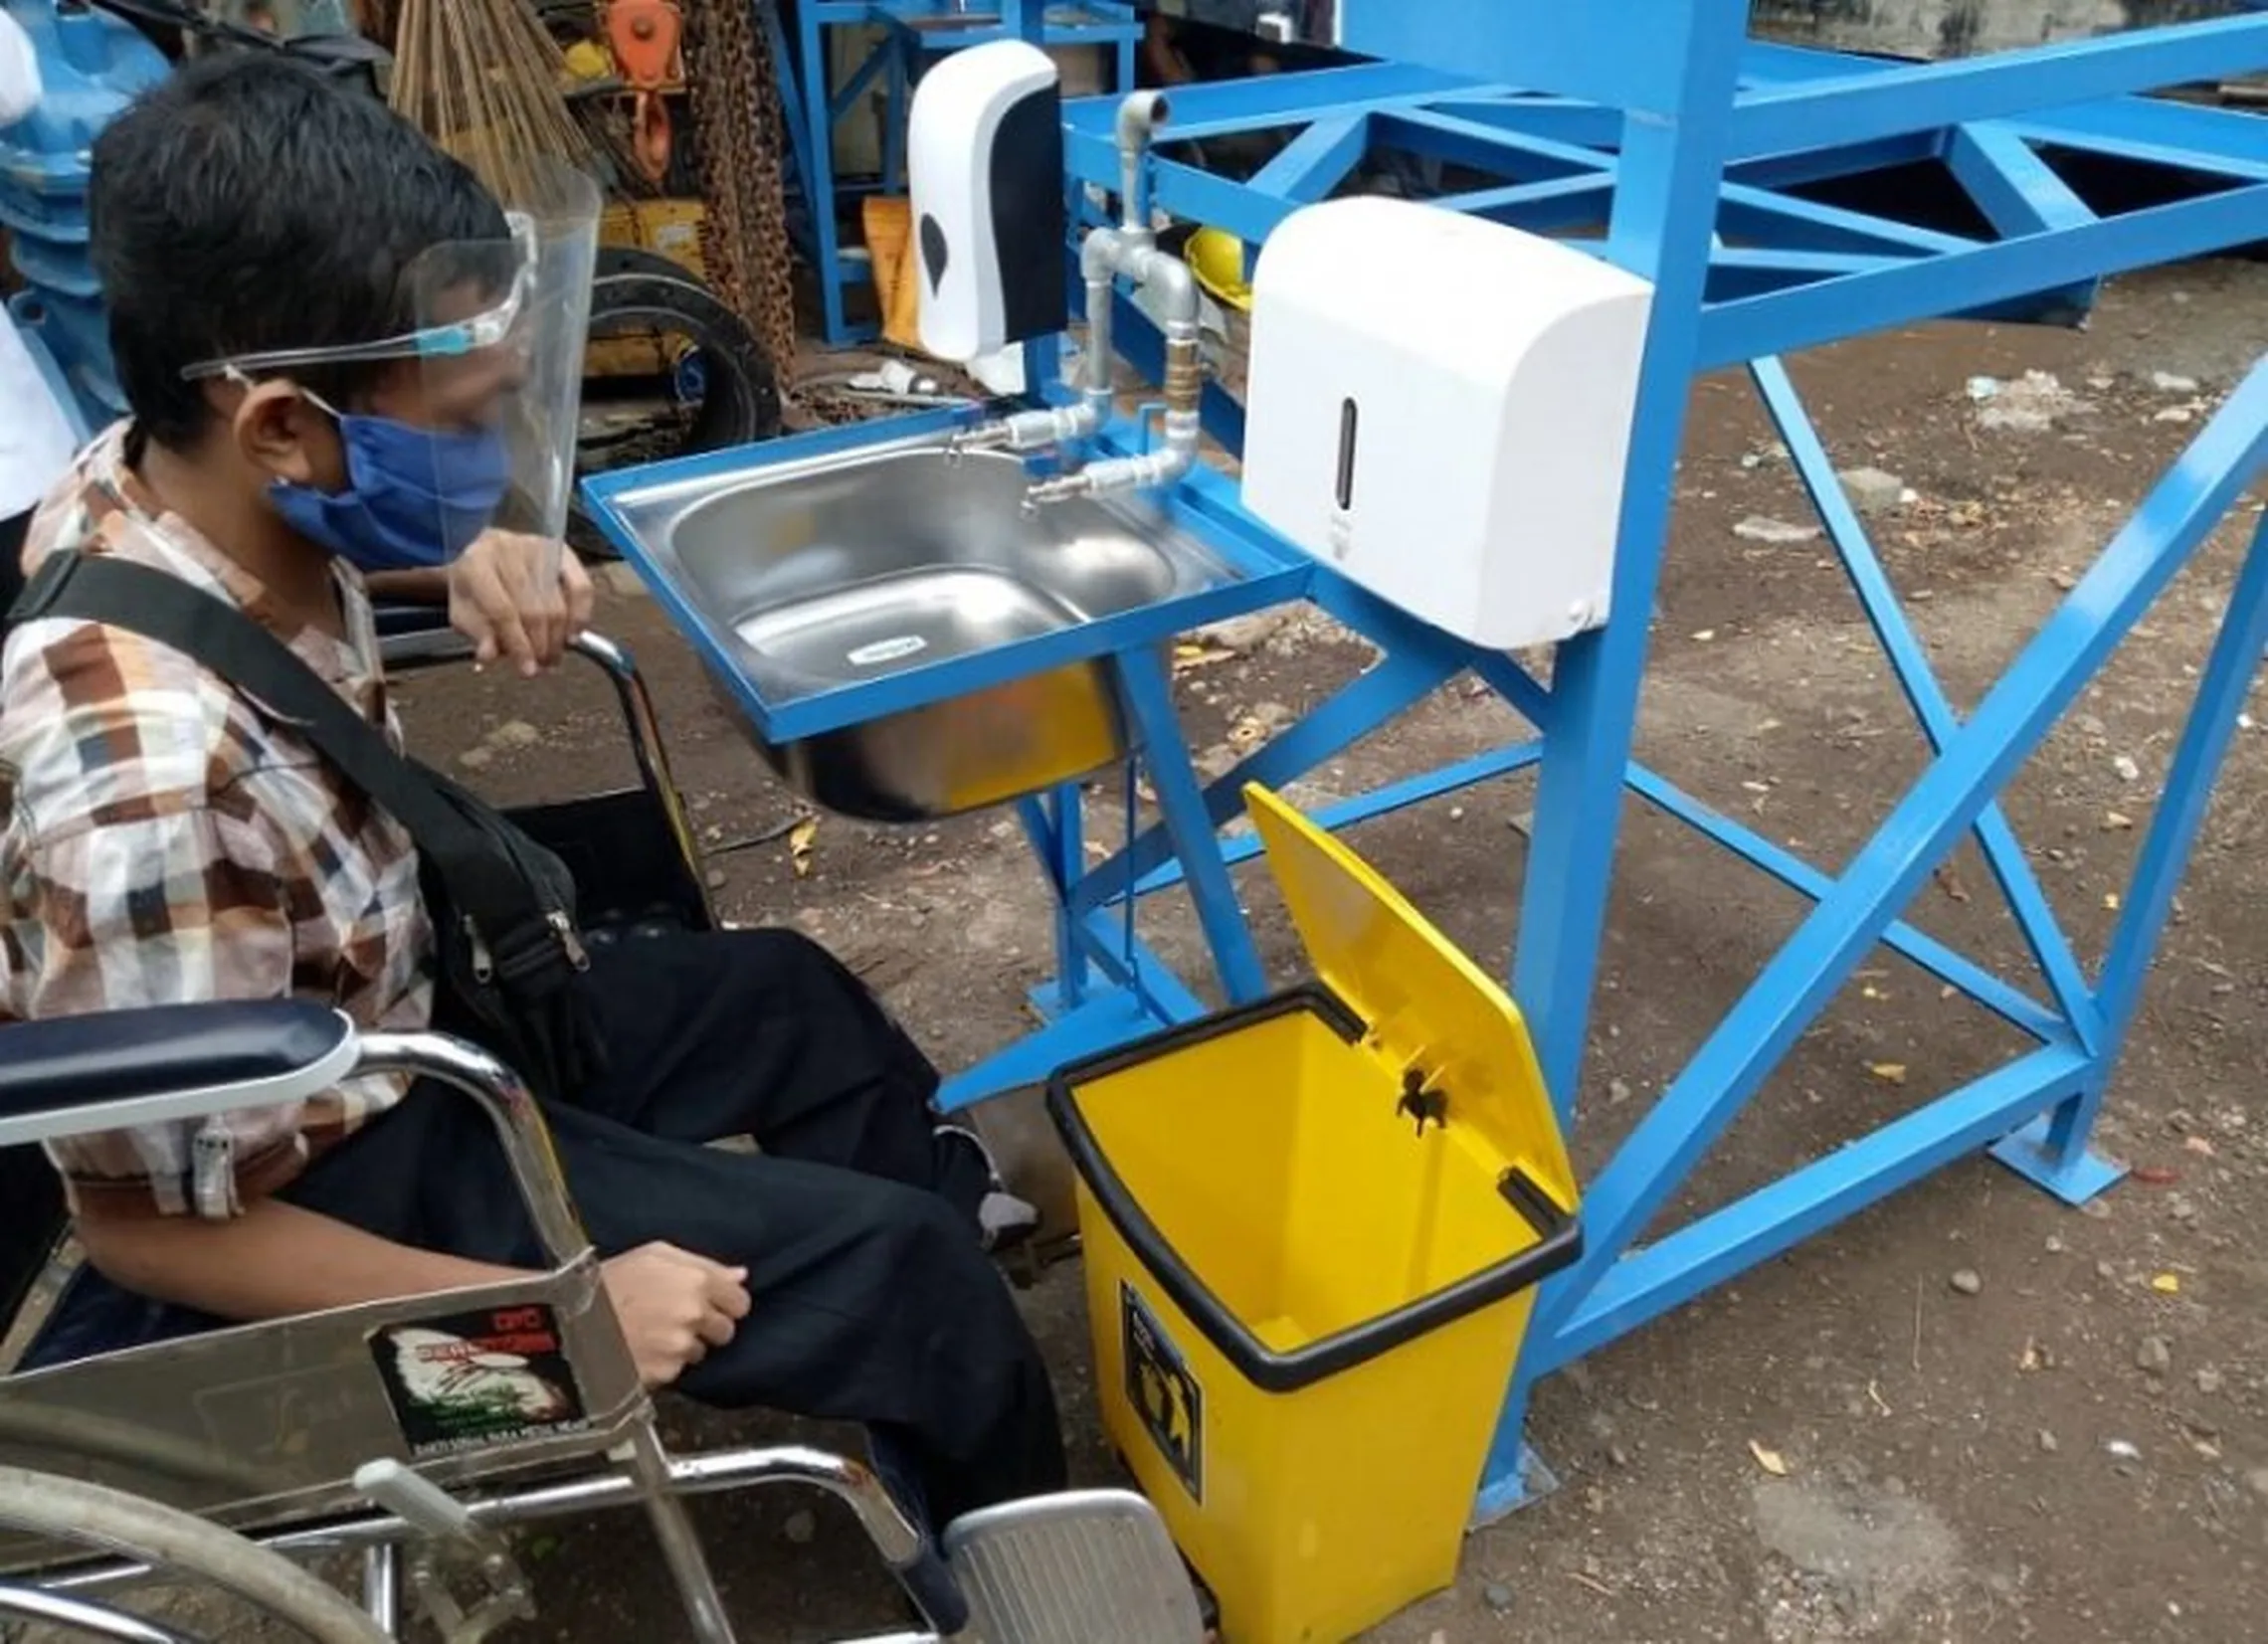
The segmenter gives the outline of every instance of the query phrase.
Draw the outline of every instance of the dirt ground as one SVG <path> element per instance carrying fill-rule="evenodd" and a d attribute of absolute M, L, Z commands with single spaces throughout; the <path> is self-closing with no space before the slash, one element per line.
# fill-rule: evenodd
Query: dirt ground
<path fill-rule="evenodd" d="M 2257 1639 L 2268 1594 L 2268 1267 L 2254 1247 L 2268 1216 L 2268 1122 L 2255 1088 L 2268 1056 L 2268 740 L 2240 736 L 2102 1131 L 2137 1176 L 2082 1215 L 1984 1161 L 1964 1164 L 1618 1345 L 1541 1389 L 1532 1435 L 1565 1487 L 1469 1544 L 1460 1587 L 1382 1628 L 1379 1644 L 1869 1640 L 1885 1644 Z M 1840 463 L 1892 473 L 1874 521 L 1890 566 L 1955 700 L 1971 704 L 2242 370 L 2268 349 L 2268 268 L 2221 264 L 2119 284 L 2085 334 L 1930 327 L 1796 361 L 1796 372 Z M 1923 746 L 1745 380 L 1701 385 L 1640 734 L 1644 755 L 1672 778 L 1829 867 L 1846 858 L 1922 767 Z M 1045 900 L 1014 825 L 996 816 L 903 831 L 823 820 L 800 875 L 785 830 L 800 809 L 763 771 L 651 601 L 612 578 L 601 621 L 649 669 L 729 916 L 798 926 L 830 944 L 879 987 L 946 1066 L 964 1066 L 1031 1024 L 1024 996 L 1047 971 Z M 1758 876 L 1718 870 L 1707 846 L 1635 805 L 1626 824 L 1577 1145 L 1594 1170 L 1791 929 L 1800 904 Z M 2259 493 L 2018 784 L 2008 809 L 2082 953 L 2101 950 Z M 1867 966 L 1706 1164 L 1678 1213 L 1725 1200 L 2006 1055 L 2011 1032 L 1887 954 Z M 795 1644 L 895 1625 L 891 1596 L 843 1515 L 779 1497 L 703 1504 L 700 1519 L 750 1639 Z M 416 740 L 513 801 L 580 791 L 620 757 L 610 707 L 586 679 L 532 687 L 460 672 L 413 682 L 407 709 Z M 1480 959 L 1500 968 L 1515 924 L 1530 783 L 1511 779 L 1361 828 L 1356 845 Z M 1212 762 L 1288 721 L 1366 664 L 1365 647 L 1309 614 L 1238 625 L 1181 684 L 1192 737 Z M 663 1581 L 641 1534 L 621 1524 L 576 1528 L 534 1543 L 549 1638 L 669 1637 Z M 1309 803 L 1465 756 L 1519 733 L 1495 700 L 1456 687 L 1301 785 Z M 1058 1265 L 1027 1297 L 1059 1373 L 1085 1479 L 1112 1476 L 1094 1432 L 1078 1274 Z M 1962 857 L 1922 894 L 1915 921 L 2026 979 L 2022 948 L 1980 861 Z M 989 1118 L 1058 1215 L 1062 1180 L 1024 1102 Z M 1146 911 L 1155 944 L 1194 978 L 1202 957 L 1184 908 L 1165 898 Z M 787 1424 L 671 1412 L 680 1438 L 777 1437 Z M 1299 959 L 1258 874 L 1246 883 L 1277 976 Z M 1111 802 L 1098 792 L 1095 837 L 1112 837 Z"/>

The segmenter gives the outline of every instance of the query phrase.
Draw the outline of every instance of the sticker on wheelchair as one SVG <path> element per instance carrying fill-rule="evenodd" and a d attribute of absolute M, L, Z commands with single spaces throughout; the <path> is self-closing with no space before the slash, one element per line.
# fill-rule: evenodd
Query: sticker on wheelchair
<path fill-rule="evenodd" d="M 413 1461 L 584 1430 L 590 1421 L 565 1352 L 556 1315 L 548 1306 L 528 1305 L 454 1315 L 376 1330 L 369 1339 L 374 1362 Z"/>
<path fill-rule="evenodd" d="M 1125 1394 L 1142 1425 L 1195 1501 L 1204 1503 L 1204 1391 L 1179 1351 L 1145 1302 L 1130 1285 L 1120 1282 Z"/>

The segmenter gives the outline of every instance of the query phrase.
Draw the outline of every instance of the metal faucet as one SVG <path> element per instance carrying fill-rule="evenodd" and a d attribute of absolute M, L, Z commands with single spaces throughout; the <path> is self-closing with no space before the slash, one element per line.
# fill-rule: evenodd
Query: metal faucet
<path fill-rule="evenodd" d="M 1023 413 L 974 429 L 953 442 L 955 452 L 998 450 L 1032 452 L 1091 438 L 1109 421 L 1115 406 L 1112 304 L 1117 277 L 1159 294 L 1165 338 L 1164 443 L 1160 450 L 1138 456 L 1106 458 L 1033 485 L 1026 494 L 1028 510 L 1073 497 L 1098 495 L 1172 483 L 1194 468 L 1200 447 L 1202 375 L 1199 292 L 1188 266 L 1157 248 L 1154 233 L 1139 211 L 1141 167 L 1157 128 L 1169 118 L 1167 97 L 1155 91 L 1131 94 L 1119 105 L 1116 132 L 1121 168 L 1121 223 L 1090 232 L 1081 244 L 1080 264 L 1086 290 L 1088 333 L 1078 376 L 1066 384 L 1079 395 L 1072 404 Z"/>

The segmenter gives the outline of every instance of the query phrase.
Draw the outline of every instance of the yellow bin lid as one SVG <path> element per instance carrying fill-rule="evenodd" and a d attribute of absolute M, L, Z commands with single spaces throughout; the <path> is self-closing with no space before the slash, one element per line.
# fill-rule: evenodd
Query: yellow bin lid
<path fill-rule="evenodd" d="M 1369 1040 L 1385 1059 L 1423 1076 L 1423 1088 L 1443 1096 L 1447 1124 L 1471 1126 L 1507 1163 L 1516 1163 L 1566 1210 L 1578 1203 L 1574 1174 L 1524 1019 L 1509 996 L 1373 868 L 1269 790 L 1249 784 L 1243 793 L 1277 884 L 1318 978 L 1367 1023 Z"/>

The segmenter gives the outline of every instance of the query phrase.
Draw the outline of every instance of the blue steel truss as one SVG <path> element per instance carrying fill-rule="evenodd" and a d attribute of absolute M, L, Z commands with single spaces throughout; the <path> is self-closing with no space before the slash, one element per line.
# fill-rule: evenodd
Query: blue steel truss
<path fill-rule="evenodd" d="M 1160 816 L 1107 860 L 1091 864 L 1075 787 L 1023 806 L 1027 834 L 1056 896 L 1057 977 L 1036 998 L 1049 1024 L 949 1084 L 949 1106 L 1036 1081 L 1062 1062 L 1200 1012 L 1200 1000 L 1138 940 L 1133 913 L 1147 894 L 1188 886 L 1226 999 L 1254 999 L 1266 981 L 1230 875 L 1258 846 L 1232 831 L 1245 782 L 1287 786 L 1464 674 L 1483 680 L 1535 729 L 1532 738 L 1334 806 L 1319 819 L 1337 828 L 1519 770 L 1536 772 L 1537 802 L 1511 976 L 1552 1092 L 1574 1125 L 1621 813 L 1632 795 L 1804 895 L 1813 908 L 1587 1187 L 1588 1254 L 1541 1296 L 1479 1496 L 1484 1519 L 1519 1506 L 1540 1476 L 1522 1436 L 1537 1379 L 1957 1159 L 1984 1150 L 2072 1203 L 2117 1180 L 2088 1140 L 2268 633 L 2268 525 L 2259 530 L 2232 594 L 2105 959 L 2090 975 L 2059 925 L 1997 799 L 2047 733 L 2268 463 L 2268 361 L 2260 364 L 2191 443 L 1996 685 L 1964 717 L 1941 689 L 1779 356 L 1937 315 L 2072 319 L 2106 275 L 2247 245 L 2268 233 L 2268 119 L 2136 94 L 2268 69 L 2268 15 L 2161 29 L 1974 61 L 1916 67 L 1760 45 L 1745 38 L 1746 0 L 1339 0 L 1349 43 L 1390 61 L 1185 91 L 1143 183 L 1153 205 L 1260 242 L 1292 210 L 1337 191 L 1382 150 L 1439 164 L 1459 182 L 1438 204 L 1576 240 L 1649 279 L 1656 293 L 1622 513 L 1611 624 L 1560 647 L 1548 682 L 1424 626 L 1289 548 L 1241 510 L 1231 483 L 1201 473 L 1165 500 L 1177 523 L 1212 541 L 1242 579 L 1195 606 L 1142 612 L 788 705 L 743 692 L 743 707 L 774 740 L 912 706 L 1080 655 L 1112 658 Z M 1632 740 L 1688 400 L 1697 373 L 1744 364 L 1785 440 L 1934 757 L 1870 841 L 1836 873 L 1805 861 L 1633 761 Z M 1723 1207 L 1640 1240 L 1800 1034 L 1877 944 L 1893 949 L 2022 1032 L 2015 1058 Z M 1158 648 L 1170 626 L 1303 597 L 1374 641 L 1383 659 L 1226 776 L 1207 784 L 1193 766 Z M 1916 928 L 1903 917 L 1933 868 L 1974 837 L 2024 936 L 2037 976 L 2010 979 Z M 1920 165 L 1951 178 L 1970 209 L 1955 226 L 1911 220 L 1889 193 L 1829 206 L 1815 192 Z M 589 487 L 598 516 L 637 560 L 611 499 L 640 483 L 808 455 L 809 439 L 601 478 Z M 1109 101 L 1067 109 L 1069 184 L 1117 186 Z M 1172 141 L 1261 131 L 1286 139 L 1256 175 L 1224 178 L 1181 159 Z M 2089 203 L 2074 158 L 2120 163 L 2166 184 L 2130 210 Z M 1113 304 L 1121 352 L 1155 383 L 1162 359 L 1157 333 L 1122 294 Z M 1242 410 L 1216 386 L 1204 408 L 1210 433 L 1240 451 Z M 1103 449 L 1140 449 L 1146 417 L 1106 429 Z M 806 31 L 832 17 L 875 8 L 805 0 Z M 905 433 L 896 422 L 810 439 L 853 443 Z M 1033 382 L 1051 380 L 1050 338 L 1027 354 Z"/>
<path fill-rule="evenodd" d="M 2257 537 L 2228 609 L 2106 959 L 2091 976 L 2062 930 L 1996 801 L 2010 779 L 2268 461 L 2268 362 L 2253 370 L 1973 714 L 1960 716 L 1938 683 L 1779 355 L 1941 315 L 2068 320 L 2084 312 L 2103 276 L 2245 246 L 2268 233 L 2268 120 L 2137 93 L 2268 69 L 2268 18 L 2242 17 L 1938 66 L 1898 65 L 1749 42 L 1742 0 L 1628 0 L 1579 6 L 1500 0 L 1343 0 L 1349 42 L 1392 61 L 1185 91 L 1146 179 L 1152 205 L 1259 243 L 1291 210 L 1330 196 L 1385 152 L 1450 165 L 1465 180 L 1437 204 L 1570 239 L 1647 277 L 1656 289 L 1608 629 L 1560 647 L 1547 689 L 1503 656 L 1471 651 L 1312 565 L 1306 596 L 1384 648 L 1381 663 L 1195 799 L 1215 830 L 1236 818 L 1242 784 L 1292 781 L 1465 672 L 1483 679 L 1537 729 L 1533 740 L 1340 804 L 1322 820 L 1339 826 L 1531 766 L 1539 789 L 1512 977 L 1552 1088 L 1573 1124 L 1623 798 L 1633 794 L 1811 899 L 1812 911 L 1587 1187 L 1588 1255 L 1542 1297 L 1480 1496 L 1483 1519 L 1519 1505 L 1537 1474 L 1521 1434 L 1536 1379 L 1951 1162 L 1984 1149 L 2072 1203 L 2117 1180 L 2087 1142 L 2268 631 L 2268 530 Z M 1936 759 L 1839 876 L 1805 862 L 1633 761 L 1632 738 L 1690 383 L 1701 371 L 1746 365 L 1801 475 Z M 2024 1032 L 2032 1046 L 2007 1064 L 1719 1209 L 1642 1244 L 1641 1236 L 1790 1048 L 1877 943 L 1889 946 Z M 1109 861 L 1077 871 L 1075 799 L 1063 796 L 1033 819 L 1063 901 L 1063 1038 L 1012 1052 L 1017 1072 L 1153 1005 L 1154 966 L 1109 918 L 1133 899 L 1187 881 L 1197 893 L 1225 995 L 1244 999 L 1259 986 L 1251 945 L 1220 874 L 1256 848 L 1248 835 L 1224 840 L 1189 817 L 1188 781 L 1156 783 L 1167 819 Z M 2038 976 L 2009 981 L 1902 919 L 1934 866 L 1973 836 L 2028 943 Z M 1817 187 L 1919 166 L 1942 168 L 1974 211 L 1959 231 L 1815 199 Z M 2166 180 L 2155 204 L 2098 211 L 2075 185 L 2075 157 L 2121 162 Z M 1178 156 L 1175 141 L 1275 132 L 1282 146 L 1255 175 L 1226 178 Z M 1111 107 L 1096 100 L 1067 113 L 1073 182 L 1112 187 Z M 1122 297 L 1115 310 L 1126 357 L 1157 380 L 1156 335 Z M 1177 764 L 1170 703 L 1140 705 L 1154 772 Z M 1240 450 L 1241 410 L 1218 391 L 1206 403 L 1209 432 Z"/>
<path fill-rule="evenodd" d="M 844 251 L 840 213 L 843 202 L 870 192 L 903 192 L 905 119 L 911 86 L 936 56 L 1005 38 L 1028 38 L 1049 48 L 1107 47 L 1120 90 L 1131 88 L 1142 23 L 1126 0 L 798 0 L 796 46 L 790 50 L 778 0 L 751 0 L 762 10 L 780 73 L 790 150 L 809 219 L 803 249 L 820 286 L 826 339 L 838 347 L 874 336 L 877 324 L 849 318 L 850 294 L 872 283 L 871 264 Z M 884 91 L 880 176 L 847 182 L 836 173 L 835 140 L 840 123 L 879 83 Z M 837 88 L 830 44 L 848 29 L 879 28 L 881 34 Z"/>

